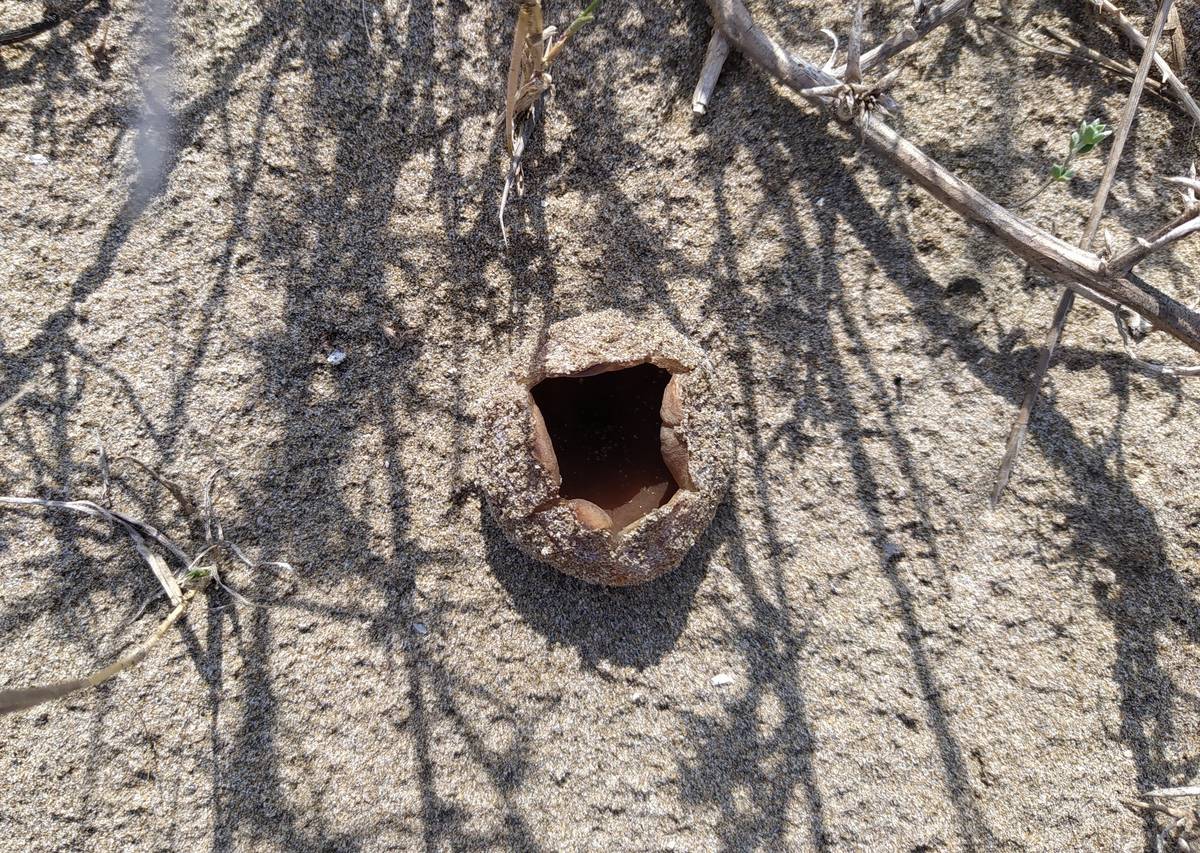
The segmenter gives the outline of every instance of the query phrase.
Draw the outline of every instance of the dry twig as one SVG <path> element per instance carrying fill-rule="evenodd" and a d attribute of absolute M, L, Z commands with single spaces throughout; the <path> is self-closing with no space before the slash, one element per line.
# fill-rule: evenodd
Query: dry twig
<path fill-rule="evenodd" d="M 863 30 L 863 0 L 855 0 L 850 37 L 848 41 L 846 69 L 842 78 L 845 82 L 853 84 L 862 82 L 862 70 L 860 62 Z"/>
<path fill-rule="evenodd" d="M 1191 786 L 1155 790 L 1144 793 L 1136 799 L 1121 799 L 1124 805 L 1136 813 L 1149 813 L 1158 828 L 1154 846 L 1157 851 L 1178 851 L 1186 853 L 1200 849 L 1200 802 L 1185 803 L 1180 800 L 1200 797 L 1200 786 Z"/>
<path fill-rule="evenodd" d="M 730 43 L 719 29 L 714 27 L 708 46 L 698 82 L 693 94 L 693 113 L 700 115 L 705 114 L 710 99 L 730 50 Z"/>
<path fill-rule="evenodd" d="M 938 27 L 971 8 L 974 0 L 947 0 L 941 4 L 932 8 L 918 7 L 918 16 L 915 22 L 862 55 L 859 61 L 860 72 L 864 73 L 885 62 L 892 57 L 918 42 Z M 842 66 L 831 70 L 832 76 L 845 79 L 848 66 Z"/>
<path fill-rule="evenodd" d="M 1103 19 L 1137 48 L 1144 51 L 1148 40 L 1110 0 L 1084 0 L 1087 6 L 1098 11 Z M 1192 97 L 1185 85 L 1180 81 L 1164 58 L 1155 53 L 1153 60 L 1166 86 L 1171 89 L 1193 121 L 1200 123 L 1200 107 Z"/>
<path fill-rule="evenodd" d="M 19 43 L 31 39 L 52 29 L 69 20 L 90 4 L 91 0 L 79 0 L 79 2 L 68 4 L 55 4 L 47 7 L 43 17 L 40 21 L 12 30 L 0 33 L 0 47 Z"/>
<path fill-rule="evenodd" d="M 1069 48 L 1063 49 L 1037 43 L 977 15 L 971 18 L 978 24 L 1000 35 L 1009 40 L 1038 52 L 1075 62 L 1096 67 L 1130 81 L 1136 76 L 1136 66 L 1111 58 L 1085 45 L 1055 28 L 1045 25 L 1038 27 L 1042 32 Z M 1180 103 L 1175 97 L 1170 97 L 1161 83 L 1152 79 L 1147 79 L 1144 84 L 1145 90 L 1157 97 L 1175 104 Z"/>

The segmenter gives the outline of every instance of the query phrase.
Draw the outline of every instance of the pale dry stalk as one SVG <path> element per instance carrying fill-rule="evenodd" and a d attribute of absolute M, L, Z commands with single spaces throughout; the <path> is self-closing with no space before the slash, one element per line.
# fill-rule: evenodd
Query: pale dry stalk
<path fill-rule="evenodd" d="M 1143 87 L 1145 83 L 1172 5 L 1172 0 L 1163 0 L 1144 51 L 1123 112 L 1121 122 L 1114 136 L 1099 187 L 1095 195 L 1087 223 L 1080 241 L 1080 248 L 1089 249 L 1096 235 L 1107 201 L 1118 164 L 1136 115 Z M 992 507 L 996 506 L 1010 478 L 1026 434 L 1030 417 L 1075 299 L 1074 291 L 1063 287 L 1033 374 L 1029 379 L 1020 409 L 1011 429 L 1004 456 L 998 471 L 991 497 Z"/>

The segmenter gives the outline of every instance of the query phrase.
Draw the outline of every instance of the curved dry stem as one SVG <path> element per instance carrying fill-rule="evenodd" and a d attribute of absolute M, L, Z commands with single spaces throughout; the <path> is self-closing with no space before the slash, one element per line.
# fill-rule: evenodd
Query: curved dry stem
<path fill-rule="evenodd" d="M 132 651 L 111 664 L 84 677 L 46 685 L 0 691 L 0 714 L 10 713 L 31 708 L 41 704 L 61 698 L 84 689 L 98 686 L 143 660 L 170 628 L 185 612 L 197 593 L 204 583 L 186 591 L 170 613 L 159 624 L 151 636 Z"/>

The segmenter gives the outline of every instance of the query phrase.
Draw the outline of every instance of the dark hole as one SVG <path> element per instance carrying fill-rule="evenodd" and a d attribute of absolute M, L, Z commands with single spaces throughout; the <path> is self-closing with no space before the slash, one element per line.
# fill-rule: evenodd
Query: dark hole
<path fill-rule="evenodd" d="M 984 284 L 978 278 L 967 276 L 962 276 L 952 281 L 946 288 L 946 294 L 949 296 L 976 296 L 984 292 Z"/>
<path fill-rule="evenodd" d="M 670 373 L 653 365 L 645 364 L 583 378 L 559 377 L 543 380 L 531 390 L 535 402 L 541 410 L 562 476 L 561 497 L 586 499 L 608 511 L 618 530 L 666 503 L 678 488 L 663 459 L 660 441 L 660 408 Z"/>

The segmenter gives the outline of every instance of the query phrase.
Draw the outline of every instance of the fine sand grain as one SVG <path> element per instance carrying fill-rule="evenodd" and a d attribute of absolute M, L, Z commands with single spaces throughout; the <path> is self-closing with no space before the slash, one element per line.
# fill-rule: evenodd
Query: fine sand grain
<path fill-rule="evenodd" d="M 226 532 L 257 557 L 295 563 L 296 583 L 230 566 L 227 581 L 261 608 L 212 592 L 142 664 L 102 688 L 2 720 L 0 850 L 14 850 L 1142 850 L 1149 827 L 1117 802 L 1140 789 L 1194 780 L 1200 770 L 1200 386 L 1131 371 L 1110 318 L 1078 306 L 1005 501 L 991 512 L 987 492 L 1057 293 L 734 55 L 702 120 L 689 107 L 710 30 L 702 3 L 609 0 L 553 69 L 557 91 L 526 162 L 525 197 L 511 200 L 507 252 L 495 216 L 503 178 L 502 105 L 514 4 L 451 0 L 231 3 L 103 0 L 52 33 L 0 56 L 0 493 L 101 498 L 94 436 L 198 489 L 216 465 L 234 477 L 217 502 Z M 491 370 L 558 319 L 605 308 L 664 315 L 727 371 L 737 450 L 732 485 L 712 524 L 678 570 L 644 587 L 602 590 L 533 563 L 504 541 L 474 486 L 474 411 Z M 1128 84 L 1018 48 L 960 21 L 915 52 L 896 90 L 906 133 L 949 167 L 1001 201 L 1029 191 L 1085 116 L 1116 122 Z M 100 524 L 28 511 L 0 513 L 0 688 L 77 676 L 115 659 L 166 614 L 161 600 L 127 624 L 157 583 L 125 540 Z M 1179 110 L 1147 98 L 1115 185 L 1108 224 L 1119 241 L 1175 212 L 1156 176 L 1184 173 L 1196 144 Z M 751 9 L 782 42 L 823 62 L 822 26 L 848 32 L 848 3 L 754 3 Z M 193 546 L 202 536 L 163 489 L 129 467 L 113 483 L 113 500 Z M 1032 215 L 1067 240 L 1077 240 L 1102 164 L 1093 158 Z M 1123 50 L 1076 0 L 1013 4 L 1014 29 L 1049 22 L 1114 55 Z M 1149 264 L 1147 278 L 1189 304 L 1200 300 L 1195 242 Z M 869 43 L 896 29 L 912 0 L 866 4 Z M 0 0 L 3 26 L 38 17 L 34 0 Z M 86 50 L 107 23 L 111 65 L 93 65 Z M 1200 45 L 1200 8 L 1182 4 L 1189 44 Z M 1153 341 L 1144 354 L 1184 362 L 1182 348 Z M 546 20 L 563 28 L 578 9 L 558 2 Z M 1144 29 L 1150 4 L 1126 4 Z"/>

